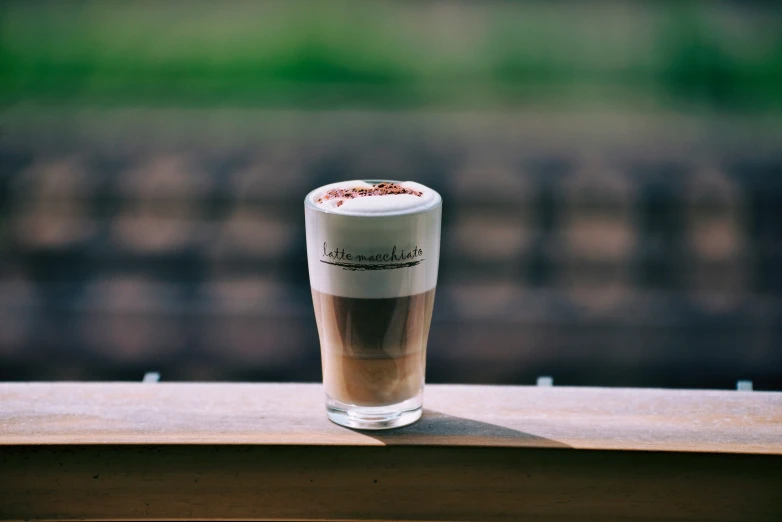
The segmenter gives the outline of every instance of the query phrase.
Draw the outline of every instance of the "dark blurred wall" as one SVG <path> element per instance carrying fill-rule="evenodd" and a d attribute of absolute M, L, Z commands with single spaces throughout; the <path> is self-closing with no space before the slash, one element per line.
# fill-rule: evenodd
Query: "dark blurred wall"
<path fill-rule="evenodd" d="M 628 2 L 214 3 L 4 2 L 0 11 L 0 379 L 139 379 L 145 370 L 159 370 L 166 379 L 319 380 L 320 360 L 307 278 L 302 206 L 305 193 L 320 184 L 352 178 L 414 179 L 437 189 L 444 197 L 443 252 L 427 369 L 429 382 L 532 383 L 538 375 L 554 375 L 556 384 L 700 387 L 732 387 L 738 378 L 755 380 L 755 388 L 782 389 L 782 8 L 771 2 Z"/>

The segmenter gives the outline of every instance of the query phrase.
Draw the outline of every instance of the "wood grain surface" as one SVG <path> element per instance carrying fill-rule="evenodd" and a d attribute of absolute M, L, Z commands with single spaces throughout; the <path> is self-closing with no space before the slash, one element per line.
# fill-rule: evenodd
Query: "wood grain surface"
<path fill-rule="evenodd" d="M 782 392 L 693 391 L 646 389 L 430 385 L 426 388 L 423 420 L 407 428 L 382 432 L 362 432 L 345 429 L 329 422 L 325 415 L 322 385 L 313 384 L 51 383 L 13 384 L 0 382 L 0 444 L 254 444 L 371 446 L 390 445 L 430 445 L 526 447 L 567 447 L 579 449 L 685 451 L 782 454 Z"/>
<path fill-rule="evenodd" d="M 425 399 L 426 413 L 418 424 L 390 432 L 362 432 L 341 428 L 325 420 L 321 385 L 289 384 L 72 384 L 0 384 L 0 519 L 23 520 L 555 520 L 755 520 L 782 520 L 782 394 L 754 392 L 522 387 L 428 386 Z"/>

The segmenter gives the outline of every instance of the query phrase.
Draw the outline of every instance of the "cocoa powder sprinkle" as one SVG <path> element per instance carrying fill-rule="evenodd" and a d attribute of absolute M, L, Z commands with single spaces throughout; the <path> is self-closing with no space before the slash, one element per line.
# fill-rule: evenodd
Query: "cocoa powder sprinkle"
<path fill-rule="evenodd" d="M 337 199 L 353 199 L 359 197 L 376 196 L 399 195 L 405 194 L 420 197 L 424 194 L 413 189 L 407 188 L 395 183 L 383 183 L 375 184 L 370 188 L 331 189 L 316 201 L 321 204 L 324 200 Z M 344 202 L 340 200 L 337 204 L 339 208 Z"/>

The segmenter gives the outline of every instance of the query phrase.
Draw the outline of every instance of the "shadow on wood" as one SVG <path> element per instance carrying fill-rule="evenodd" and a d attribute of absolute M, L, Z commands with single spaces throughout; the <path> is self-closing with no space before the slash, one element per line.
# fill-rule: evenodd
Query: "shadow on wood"
<path fill-rule="evenodd" d="M 425 408 L 422 418 L 414 424 L 401 428 L 383 431 L 352 430 L 373 438 L 387 445 L 402 445 L 414 442 L 421 446 L 421 440 L 427 441 L 426 445 L 472 445 L 479 441 L 481 446 L 570 448 L 571 446 L 561 442 L 503 426 L 474 420 L 446 414 Z"/>

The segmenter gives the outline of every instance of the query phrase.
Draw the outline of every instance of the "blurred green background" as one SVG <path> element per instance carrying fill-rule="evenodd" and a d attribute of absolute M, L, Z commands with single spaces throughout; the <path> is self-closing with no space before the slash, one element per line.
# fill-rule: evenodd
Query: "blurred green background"
<path fill-rule="evenodd" d="M 493 109 L 538 104 L 565 106 L 636 106 L 644 108 L 697 107 L 717 110 L 778 111 L 782 103 L 782 19 L 777 2 L 685 2 L 623 1 L 552 2 L 223 2 L 102 2 L 4 2 L 2 18 L 2 97 L 4 102 L 82 103 L 111 106 L 133 105 L 294 107 L 321 108 L 377 107 L 387 109 Z"/>
<path fill-rule="evenodd" d="M 167 0 L 158 2 L 38 1 L 0 3 L 0 379 L 136 379 L 149 370 L 162 371 L 164 379 L 319 380 L 319 359 L 304 256 L 302 197 L 315 186 L 338 180 L 364 178 L 414 179 L 436 188 L 444 197 L 443 257 L 427 367 L 429 382 L 532 383 L 538 375 L 553 375 L 557 384 L 700 387 L 732 387 L 737 379 L 754 379 L 757 388 L 782 388 L 782 66 L 782 3 L 769 1 L 651 1 L 193 2 Z"/>

